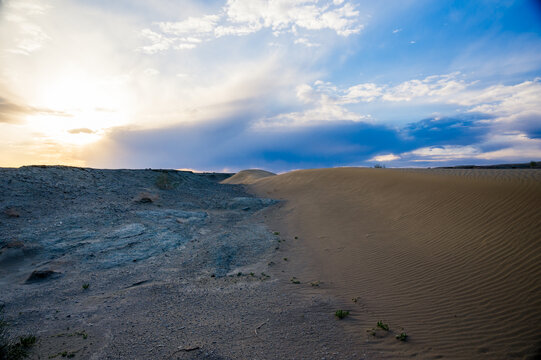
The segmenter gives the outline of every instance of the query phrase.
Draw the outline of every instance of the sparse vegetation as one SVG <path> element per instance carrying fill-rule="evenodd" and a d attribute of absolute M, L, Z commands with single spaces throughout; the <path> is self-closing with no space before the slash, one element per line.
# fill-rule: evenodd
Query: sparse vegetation
<path fill-rule="evenodd" d="M 4 316 L 4 305 L 0 305 L 0 359 L 18 360 L 21 359 L 26 358 L 31 347 L 35 344 L 37 340 L 34 335 L 30 335 L 19 337 L 19 340 L 16 342 L 11 342 L 8 337 L 7 328 L 9 324 L 5 321 Z"/>
<path fill-rule="evenodd" d="M 280 233 L 278 232 L 274 232 L 275 237 L 276 236 L 280 235 Z"/>
<path fill-rule="evenodd" d="M 352 301 L 355 303 L 357 303 L 359 299 L 359 297 L 355 297 L 351 299 L 353 300 Z"/>
<path fill-rule="evenodd" d="M 335 316 L 339 319 L 343 319 L 348 316 L 350 312 L 347 310 L 338 310 L 335 312 Z"/>
<path fill-rule="evenodd" d="M 288 261 L 288 258 L 286 257 L 283 258 L 284 261 Z"/>
<path fill-rule="evenodd" d="M 374 168 L 385 168 L 387 167 L 383 164 L 377 163 L 379 164 L 376 164 L 375 163 Z"/>
<path fill-rule="evenodd" d="M 296 236 L 293 238 L 297 240 L 298 238 L 298 236 Z"/>
<path fill-rule="evenodd" d="M 83 289 L 86 290 L 88 289 L 90 285 L 88 284 L 90 283 L 84 283 L 82 286 Z"/>
<path fill-rule="evenodd" d="M 73 352 L 63 351 L 56 354 L 52 355 L 51 355 L 47 358 L 52 359 L 53 359 L 59 356 L 67 358 L 71 358 L 75 357 L 75 353 Z"/>
<path fill-rule="evenodd" d="M 312 287 L 319 287 L 320 285 L 320 281 L 314 281 L 310 283 Z"/>
<path fill-rule="evenodd" d="M 537 167 L 537 162 L 533 161 L 530 162 L 530 167 L 533 168 Z"/>
<path fill-rule="evenodd" d="M 402 332 L 398 335 L 396 335 L 396 338 L 401 341 L 407 341 L 408 335 L 404 332 Z"/>
<path fill-rule="evenodd" d="M 389 327 L 388 324 L 383 323 L 382 321 L 378 321 L 377 323 L 377 327 L 382 329 L 386 331 L 389 331 Z"/>
<path fill-rule="evenodd" d="M 164 190 L 171 190 L 175 188 L 177 184 L 172 181 L 169 176 L 168 173 L 164 171 L 164 172 L 160 173 L 156 179 L 155 184 L 159 189 Z"/>
<path fill-rule="evenodd" d="M 291 283 L 295 284 L 299 284 L 301 283 L 300 280 L 299 281 L 296 277 L 292 277 L 290 280 Z"/>

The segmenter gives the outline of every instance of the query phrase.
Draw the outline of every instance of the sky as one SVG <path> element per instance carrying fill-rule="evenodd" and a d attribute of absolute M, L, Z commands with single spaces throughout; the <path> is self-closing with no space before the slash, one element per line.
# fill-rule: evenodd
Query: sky
<path fill-rule="evenodd" d="M 0 167 L 14 167 L 33 164 L 57 164 L 103 168 L 171 168 L 204 171 L 236 171 L 252 167 L 281 172 L 297 169 L 345 166 L 428 167 L 467 164 L 490 164 L 541 161 L 541 2 L 532 0 L 514 1 L 389 0 L 375 1 L 337 0 L 90 0 L 0 0 Z"/>

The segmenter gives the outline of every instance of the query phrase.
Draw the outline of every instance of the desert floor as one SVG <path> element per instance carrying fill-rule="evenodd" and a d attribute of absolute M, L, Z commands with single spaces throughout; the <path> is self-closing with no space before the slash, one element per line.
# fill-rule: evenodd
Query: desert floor
<path fill-rule="evenodd" d="M 357 339 L 369 358 L 533 359 L 541 357 L 541 210 L 541 170 L 376 169 L 337 168 L 295 171 L 275 176 L 255 171 L 235 175 L 224 182 L 247 184 L 249 190 L 258 196 L 283 200 L 266 220 L 270 227 L 277 229 L 291 242 L 286 269 L 311 291 L 336 296 L 346 302 L 351 315 L 343 321 L 347 333 Z M 406 342 L 397 341 L 396 336 L 402 333 L 409 335 Z M 377 327 L 378 320 L 389 327 L 389 331 Z M 315 282 L 320 286 L 310 287 Z"/>
<path fill-rule="evenodd" d="M 15 343 L 20 335 L 35 335 L 38 342 L 30 349 L 30 359 L 358 359 L 367 357 L 354 333 L 349 333 L 333 313 L 343 306 L 339 298 L 320 292 L 305 292 L 305 284 L 294 284 L 284 262 L 290 242 L 264 224 L 265 217 L 276 201 L 247 195 L 243 186 L 219 184 L 226 176 L 219 174 L 194 174 L 190 172 L 142 170 L 102 170 L 78 168 L 33 166 L 16 169 L 0 169 L 0 300 L 5 306 L 4 319 L 9 323 L 8 336 Z"/>

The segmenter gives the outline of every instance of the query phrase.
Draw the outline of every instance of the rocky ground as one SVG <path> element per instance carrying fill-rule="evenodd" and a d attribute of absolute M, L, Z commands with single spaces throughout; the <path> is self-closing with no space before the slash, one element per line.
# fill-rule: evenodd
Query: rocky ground
<path fill-rule="evenodd" d="M 38 341 L 29 354 L 34 359 L 64 358 L 103 359 L 335 359 L 364 358 L 362 350 L 356 347 L 333 314 L 340 305 L 336 300 L 316 291 L 302 292 L 276 260 L 282 257 L 287 248 L 276 234 L 263 223 L 266 211 L 275 204 L 275 200 L 255 198 L 245 192 L 241 186 L 219 184 L 228 175 L 156 170 L 102 170 L 56 166 L 52 167 L 33 166 L 16 169 L 0 169 L 0 302 L 5 304 L 5 317 L 10 324 L 9 333 L 12 338 L 25 334 L 35 335 Z"/>

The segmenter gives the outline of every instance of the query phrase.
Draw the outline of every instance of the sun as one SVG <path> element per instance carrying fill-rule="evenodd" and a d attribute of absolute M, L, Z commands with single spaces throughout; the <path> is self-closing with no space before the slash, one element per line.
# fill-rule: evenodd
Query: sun
<path fill-rule="evenodd" d="M 101 78 L 88 74 L 81 70 L 71 68 L 57 75 L 53 82 L 44 82 L 39 84 L 33 104 L 34 112 L 27 116 L 27 125 L 38 135 L 60 144 L 73 145 L 85 145 L 100 140 L 105 132 L 109 129 L 128 124 L 131 106 L 130 92 L 124 80 L 117 77 L 107 77 Z"/>

